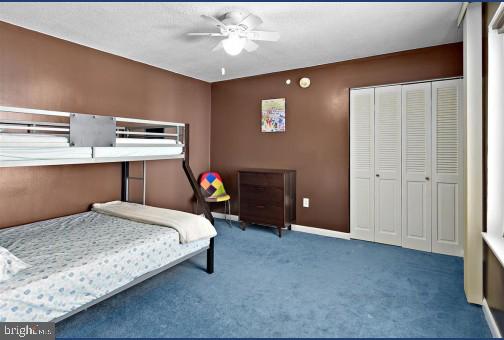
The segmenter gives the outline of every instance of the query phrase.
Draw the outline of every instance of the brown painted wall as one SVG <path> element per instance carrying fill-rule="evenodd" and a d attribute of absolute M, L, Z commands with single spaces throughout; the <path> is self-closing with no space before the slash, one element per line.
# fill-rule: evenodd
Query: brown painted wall
<path fill-rule="evenodd" d="M 216 83 L 212 83 L 211 167 L 222 174 L 227 189 L 233 197 L 233 213 L 238 214 L 236 179 L 236 171 L 241 168 L 255 167 L 270 168 L 288 168 L 297 170 L 297 224 L 349 232 L 349 88 L 356 87 L 457 76 L 463 75 L 462 44 L 458 43 L 336 63 L 326 65 Z M 260 133 L 261 99 L 277 98 L 286 97 L 287 133 Z M 301 89 L 296 82 L 302 77 L 311 77 L 312 85 L 307 89 Z M 302 197 L 310 197 L 310 208 L 302 208 Z M 286 78 L 294 82 L 289 87 L 285 83 Z"/>
<path fill-rule="evenodd" d="M 92 113 L 103 115 L 112 114 L 120 116 L 191 123 L 191 164 L 196 174 L 209 168 L 210 136 L 211 88 L 210 84 L 44 35 L 0 22 L 0 105 Z M 104 164 L 0 169 L 0 228 L 85 211 L 92 202 L 120 199 L 120 164 Z M 180 161 L 148 161 L 147 204 L 190 211 L 192 192 L 183 172 Z"/>

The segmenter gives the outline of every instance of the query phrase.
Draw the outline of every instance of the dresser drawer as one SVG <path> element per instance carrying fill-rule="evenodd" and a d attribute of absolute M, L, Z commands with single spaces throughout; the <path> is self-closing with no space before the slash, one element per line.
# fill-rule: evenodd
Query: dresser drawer
<path fill-rule="evenodd" d="M 256 173 L 240 172 L 239 178 L 240 182 L 240 185 L 245 184 L 254 186 L 254 185 L 266 187 L 272 187 L 283 188 L 284 184 L 284 178 L 283 174 L 269 173 Z"/>
<path fill-rule="evenodd" d="M 246 222 L 282 226 L 284 222 L 283 216 L 284 212 L 283 207 L 276 205 L 261 203 L 257 201 L 256 202 L 246 201 L 248 202 L 240 201 L 240 220 Z"/>
<path fill-rule="evenodd" d="M 240 187 L 240 200 L 247 201 L 256 201 L 264 203 L 272 203 L 282 205 L 284 198 L 284 192 L 283 188 L 275 187 L 267 187 L 259 185 L 242 184 Z"/>

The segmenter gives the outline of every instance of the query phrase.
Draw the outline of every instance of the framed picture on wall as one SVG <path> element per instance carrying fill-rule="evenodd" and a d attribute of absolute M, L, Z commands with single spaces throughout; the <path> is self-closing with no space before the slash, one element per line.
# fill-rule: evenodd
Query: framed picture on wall
<path fill-rule="evenodd" d="M 273 99 L 262 100 L 262 107 L 261 132 L 286 132 L 286 122 L 285 117 L 286 109 L 286 103 L 285 98 L 279 98 Z"/>

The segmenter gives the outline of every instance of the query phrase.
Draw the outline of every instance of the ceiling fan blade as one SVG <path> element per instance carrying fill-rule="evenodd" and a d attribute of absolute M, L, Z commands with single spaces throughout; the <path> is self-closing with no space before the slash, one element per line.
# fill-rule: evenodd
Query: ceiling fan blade
<path fill-rule="evenodd" d="M 215 25 L 220 29 L 225 29 L 226 27 L 226 25 L 218 19 L 214 17 L 207 15 L 201 15 L 202 18 L 206 19 L 206 20 L 211 22 Z"/>
<path fill-rule="evenodd" d="M 247 34 L 248 39 L 254 40 L 271 41 L 278 41 L 281 35 L 277 32 L 261 31 L 248 31 Z"/>
<path fill-rule="evenodd" d="M 219 50 L 223 48 L 223 46 L 222 39 L 212 50 L 212 52 L 218 51 Z"/>
<path fill-rule="evenodd" d="M 259 45 L 256 43 L 252 41 L 247 39 L 246 44 L 245 42 L 244 49 L 248 52 L 252 52 L 258 49 Z"/>
<path fill-rule="evenodd" d="M 188 33 L 189 36 L 201 36 L 218 37 L 224 37 L 225 35 L 221 33 Z"/>
<path fill-rule="evenodd" d="M 238 25 L 239 26 L 246 30 L 251 30 L 257 27 L 261 24 L 263 23 L 262 19 L 259 17 L 253 14 L 249 14 L 246 18 L 241 21 Z"/>

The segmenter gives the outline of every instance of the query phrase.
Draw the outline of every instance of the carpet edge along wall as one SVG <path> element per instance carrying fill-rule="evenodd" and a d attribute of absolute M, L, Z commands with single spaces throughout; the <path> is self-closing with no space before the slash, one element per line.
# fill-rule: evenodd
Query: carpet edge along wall
<path fill-rule="evenodd" d="M 0 21 L 0 105 L 129 117 L 155 120 L 191 123 L 191 165 L 195 173 L 207 171 L 210 163 L 210 113 L 211 87 L 208 83 L 177 74 L 19 27 Z M 0 228 L 87 211 L 92 203 L 120 199 L 121 169 L 119 164 L 100 164 L 15 168 L 0 168 Z M 183 171 L 181 161 L 177 160 L 149 161 L 147 165 L 147 204 L 187 211 L 192 211 L 192 191 Z M 131 187 L 132 192 L 141 189 Z"/>
<path fill-rule="evenodd" d="M 349 88 L 460 76 L 463 75 L 463 56 L 462 43 L 453 43 L 312 67 L 213 83 L 211 93 L 211 169 L 221 173 L 227 190 L 232 195 L 232 214 L 239 214 L 236 171 L 242 168 L 278 168 L 295 169 L 297 173 L 297 224 L 349 233 Z M 286 98 L 286 133 L 261 133 L 261 99 Z M 301 77 L 309 77 L 312 85 L 306 89 L 299 88 L 298 82 Z M 302 197 L 310 198 L 310 208 L 302 208 Z M 286 84 L 286 79 L 291 79 L 291 85 Z"/>

